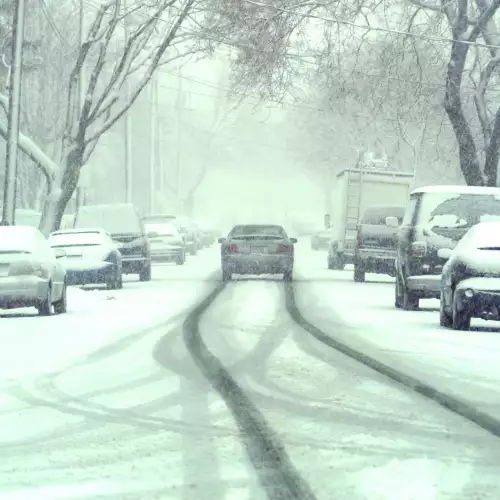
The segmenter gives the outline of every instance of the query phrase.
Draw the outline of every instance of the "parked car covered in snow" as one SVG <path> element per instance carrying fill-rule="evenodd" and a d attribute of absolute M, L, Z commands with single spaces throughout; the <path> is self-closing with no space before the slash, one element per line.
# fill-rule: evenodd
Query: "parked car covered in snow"
<path fill-rule="evenodd" d="M 122 272 L 122 257 L 118 248 L 109 235 L 99 229 L 72 229 L 55 231 L 49 236 L 49 245 L 54 249 L 63 249 L 66 255 L 61 261 L 66 270 L 68 285 L 106 284 L 107 289 L 119 289 L 123 287 Z"/>
<path fill-rule="evenodd" d="M 65 313 L 67 308 L 66 283 L 66 273 L 60 259 L 66 255 L 63 249 L 52 250 L 47 240 L 37 228 L 28 226 L 1 226 L 0 231 L 0 308 L 7 309 L 26 307 L 35 307 L 42 316 Z"/>
<path fill-rule="evenodd" d="M 438 250 L 438 255 L 444 259 L 448 259 L 442 270 L 441 283 L 440 325 L 458 330 L 469 330 L 471 318 L 477 317 L 487 320 L 500 321 L 500 222 L 484 222 L 473 226 L 458 243 L 454 249 L 445 248 Z"/>

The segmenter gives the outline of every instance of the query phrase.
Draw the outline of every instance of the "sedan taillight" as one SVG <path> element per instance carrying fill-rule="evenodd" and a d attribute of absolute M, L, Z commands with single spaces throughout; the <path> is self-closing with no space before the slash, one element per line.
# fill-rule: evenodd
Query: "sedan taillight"
<path fill-rule="evenodd" d="M 283 244 L 279 244 L 277 248 L 277 253 L 286 253 L 291 251 L 291 247 L 287 245 Z"/>
<path fill-rule="evenodd" d="M 230 244 L 226 246 L 226 252 L 230 253 L 234 253 L 238 252 L 238 246 L 235 244 Z"/>

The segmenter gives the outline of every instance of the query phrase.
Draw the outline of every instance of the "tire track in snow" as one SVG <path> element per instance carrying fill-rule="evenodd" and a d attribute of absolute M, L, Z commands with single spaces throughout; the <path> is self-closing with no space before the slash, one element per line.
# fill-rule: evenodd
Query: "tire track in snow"
<path fill-rule="evenodd" d="M 217 357 L 212 354 L 202 340 L 199 330 L 199 322 L 203 314 L 211 305 L 224 289 L 225 285 L 221 284 L 188 316 L 183 326 L 183 332 L 186 345 L 196 363 L 206 378 L 223 399 L 231 412 L 240 430 L 241 438 L 246 450 L 248 457 L 256 472 L 262 487 L 270 500 L 315 500 L 315 496 L 309 486 L 294 467 L 283 446 L 269 426 L 261 412 L 255 407 Z"/>
<path fill-rule="evenodd" d="M 496 437 L 500 437 L 500 420 L 495 418 L 467 403 L 455 397 L 440 391 L 434 387 L 391 367 L 352 347 L 338 339 L 326 334 L 303 317 L 296 303 L 293 283 L 285 283 L 286 308 L 292 319 L 302 328 L 324 344 L 385 376 L 390 379 L 412 390 L 422 396 L 433 401 L 448 410 L 475 424 Z M 335 311 L 331 311 L 334 316 Z"/>

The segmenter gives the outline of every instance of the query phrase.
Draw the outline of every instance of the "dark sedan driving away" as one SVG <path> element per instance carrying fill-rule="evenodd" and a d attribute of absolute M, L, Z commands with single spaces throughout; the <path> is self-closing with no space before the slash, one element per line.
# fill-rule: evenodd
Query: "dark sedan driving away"
<path fill-rule="evenodd" d="M 444 259 L 449 259 L 442 269 L 441 286 L 440 325 L 458 330 L 469 330 L 471 318 L 476 317 L 488 320 L 500 320 L 500 222 L 484 222 L 475 225 L 466 233 L 453 250 L 445 248 L 439 250 L 437 255 Z"/>
<path fill-rule="evenodd" d="M 294 253 L 294 244 L 298 241 L 294 238 L 289 238 L 285 230 L 280 225 L 235 225 L 226 237 L 218 240 L 221 245 L 221 261 L 223 281 L 229 281 L 233 274 L 250 274 L 254 275 L 269 274 L 283 274 L 284 281 L 291 281 L 293 275 Z"/>

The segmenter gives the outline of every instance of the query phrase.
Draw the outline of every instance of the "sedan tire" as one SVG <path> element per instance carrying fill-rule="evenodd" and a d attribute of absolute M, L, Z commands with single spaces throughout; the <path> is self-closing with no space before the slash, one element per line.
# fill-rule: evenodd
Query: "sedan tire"
<path fill-rule="evenodd" d="M 283 281 L 286 281 L 291 282 L 293 279 L 293 270 L 288 270 L 283 273 Z"/>
<path fill-rule="evenodd" d="M 38 304 L 37 309 L 40 316 L 48 316 L 52 315 L 53 306 L 52 305 L 52 288 L 50 284 L 49 285 L 47 289 L 47 293 L 45 299 Z"/>
<path fill-rule="evenodd" d="M 440 305 L 440 325 L 447 328 L 451 328 L 453 325 L 453 321 L 451 317 L 446 313 L 444 307 L 443 293 L 441 290 Z"/>
<path fill-rule="evenodd" d="M 61 299 L 55 303 L 54 304 L 54 313 L 57 314 L 62 314 L 67 312 L 67 287 L 64 283 L 61 295 Z"/>
<path fill-rule="evenodd" d="M 181 256 L 180 254 L 176 259 L 176 265 L 184 265 L 186 260 L 185 252 L 184 254 L 183 252 Z"/>
<path fill-rule="evenodd" d="M 139 278 L 141 282 L 151 281 L 151 262 L 148 262 L 141 270 L 139 274 Z"/>
<path fill-rule="evenodd" d="M 470 314 L 464 311 L 458 311 L 456 295 L 454 292 L 453 297 L 453 311 L 452 326 L 454 330 L 465 331 L 470 330 L 470 326 L 471 318 Z"/>
<path fill-rule="evenodd" d="M 232 273 L 229 271 L 223 269 L 222 272 L 222 281 L 225 282 L 231 281 L 232 277 Z"/>

